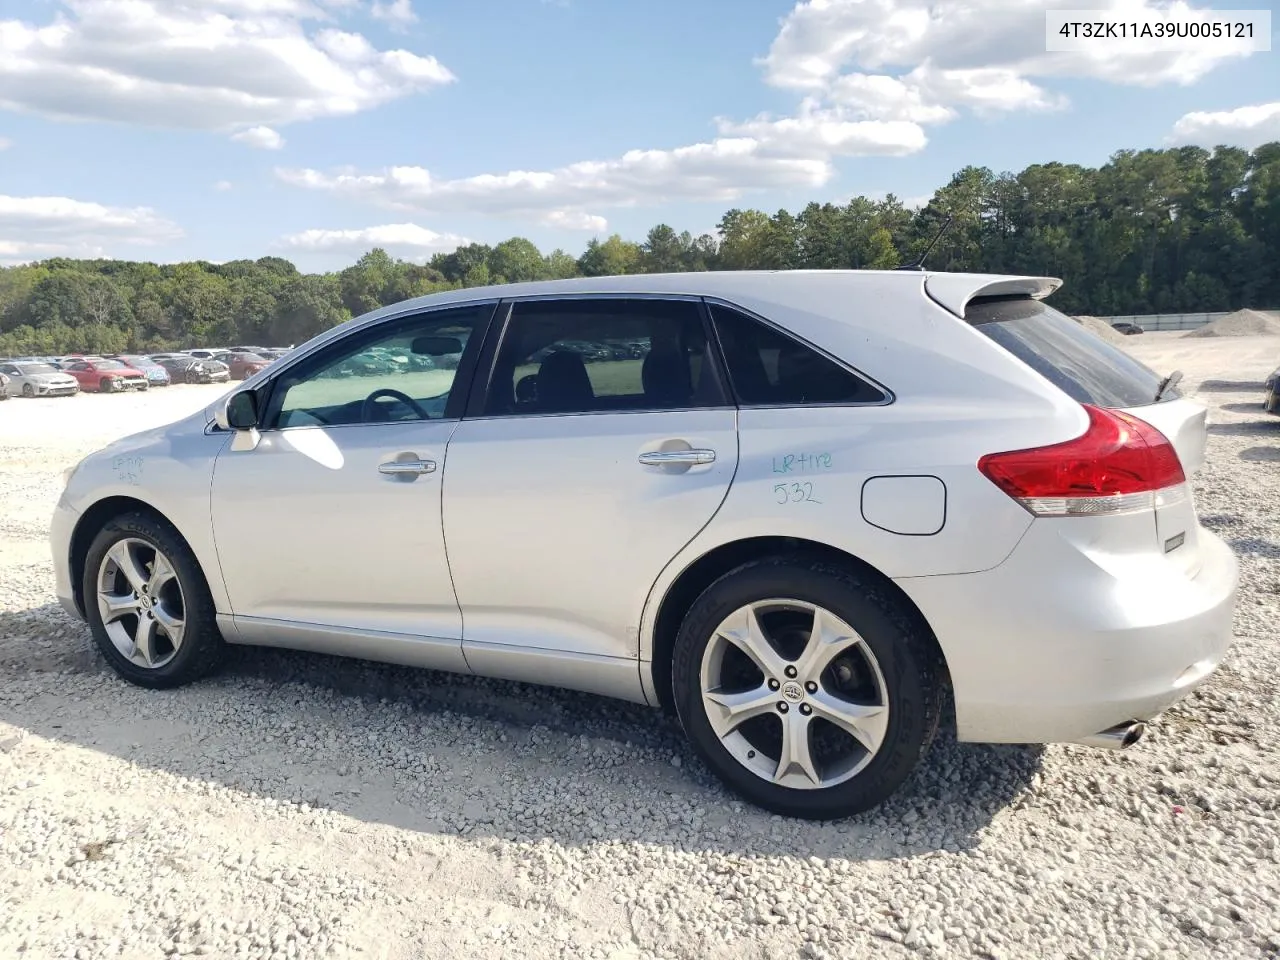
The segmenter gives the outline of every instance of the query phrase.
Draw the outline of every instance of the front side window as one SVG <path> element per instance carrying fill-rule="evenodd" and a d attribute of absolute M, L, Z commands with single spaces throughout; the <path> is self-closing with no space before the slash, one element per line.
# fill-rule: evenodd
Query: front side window
<path fill-rule="evenodd" d="M 737 310 L 719 305 L 711 305 L 711 315 L 723 350 L 730 379 L 739 403 L 744 406 L 790 406 L 824 404 L 877 404 L 888 399 L 884 391 L 811 347 L 776 329 Z"/>
<path fill-rule="evenodd" d="M 724 405 L 724 396 L 710 362 L 700 304 L 695 301 L 603 298 L 516 302 L 498 353 L 484 413 L 488 415 L 592 413 L 679 409 Z"/>
<path fill-rule="evenodd" d="M 350 336 L 280 376 L 273 390 L 266 423 L 279 427 L 328 426 L 435 419 L 443 418 L 462 355 L 474 336 L 479 338 L 493 310 L 492 303 L 422 314 Z"/>

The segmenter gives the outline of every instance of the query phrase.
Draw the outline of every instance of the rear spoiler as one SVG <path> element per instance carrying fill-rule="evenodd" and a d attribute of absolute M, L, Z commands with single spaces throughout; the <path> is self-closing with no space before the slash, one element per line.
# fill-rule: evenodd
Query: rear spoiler
<path fill-rule="evenodd" d="M 1043 299 L 1061 287 L 1063 281 L 1057 278 L 1039 277 L 1013 277 L 1009 276 L 951 273 L 934 273 L 925 278 L 925 293 L 933 300 L 945 309 L 963 319 L 966 305 L 976 297 L 1026 296 L 1035 299 Z"/>

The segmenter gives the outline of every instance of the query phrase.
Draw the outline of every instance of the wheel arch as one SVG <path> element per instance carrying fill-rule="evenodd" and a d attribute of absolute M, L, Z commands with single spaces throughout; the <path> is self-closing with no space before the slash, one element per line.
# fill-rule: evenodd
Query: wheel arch
<path fill-rule="evenodd" d="M 84 566 L 88 550 L 94 539 L 106 523 L 115 518 L 130 513 L 144 513 L 164 522 L 174 529 L 181 538 L 181 532 L 169 517 L 151 504 L 134 497 L 118 495 L 107 497 L 96 502 L 82 513 L 76 523 L 70 540 L 68 560 L 72 591 L 76 606 L 83 618 L 85 611 L 83 588 Z"/>
<path fill-rule="evenodd" d="M 921 633 L 936 659 L 943 682 L 950 685 L 945 656 L 933 630 L 919 608 L 902 588 L 875 567 L 858 557 L 831 545 L 803 538 L 783 536 L 758 536 L 731 541 L 714 547 L 687 565 L 665 591 L 654 615 L 650 650 L 651 662 L 647 664 L 660 707 L 669 714 L 674 715 L 672 684 L 672 661 L 677 633 L 686 613 L 705 589 L 722 576 L 746 563 L 774 556 L 795 556 L 846 568 L 856 572 L 859 576 L 873 580 L 899 603 Z"/>

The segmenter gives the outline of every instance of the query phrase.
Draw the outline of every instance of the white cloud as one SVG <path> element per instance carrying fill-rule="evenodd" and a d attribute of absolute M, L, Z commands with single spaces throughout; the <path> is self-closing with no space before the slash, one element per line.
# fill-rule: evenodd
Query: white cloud
<path fill-rule="evenodd" d="M 62 197 L 19 197 L 0 195 L 0 257 L 10 261 L 35 259 L 55 255 L 90 257 L 107 255 L 121 245 L 153 246 L 178 239 L 183 235 L 181 229 L 149 208 L 114 207 Z"/>
<path fill-rule="evenodd" d="M 224 192 L 232 190 L 234 186 L 231 181 L 225 180 L 216 181 L 213 186 L 216 191 Z"/>
<path fill-rule="evenodd" d="M 1169 139 L 1175 143 L 1190 143 L 1207 147 L 1227 145 L 1253 149 L 1262 144 L 1280 140 L 1280 101 L 1239 107 L 1232 110 L 1216 112 L 1190 112 L 1176 121 Z"/>
<path fill-rule="evenodd" d="M 525 217 L 552 225 L 599 231 L 608 225 L 596 209 L 685 200 L 731 202 L 755 190 L 822 186 L 834 175 L 834 156 L 901 155 L 919 150 L 926 141 L 920 126 L 906 121 L 847 121 L 835 113 L 809 110 L 796 117 L 776 119 L 761 117 L 739 124 L 721 121 L 721 138 L 666 150 L 633 150 L 613 159 L 580 162 L 545 171 L 519 170 L 454 179 L 438 179 L 421 166 L 398 166 L 371 173 L 348 171 L 323 172 L 312 169 L 278 169 L 277 176 L 293 185 L 361 198 L 388 207 L 440 213 L 462 212 Z"/>
<path fill-rule="evenodd" d="M 280 243 L 293 249 L 317 252 L 339 251 L 346 253 L 363 253 L 374 247 L 380 247 L 395 255 L 423 262 L 436 252 L 448 252 L 473 241 L 455 234 L 436 232 L 412 223 L 397 223 L 357 229 L 336 230 L 312 229 L 283 237 Z"/>
<path fill-rule="evenodd" d="M 0 137 L 0 152 L 6 150 L 12 146 L 12 141 L 6 138 Z"/>
<path fill-rule="evenodd" d="M 1239 50 L 1154 51 L 1049 53 L 1045 51 L 1045 11 L 1063 6 L 1055 0 L 976 0 L 941 5 L 930 0 L 810 0 L 798 3 L 785 18 L 767 56 L 761 59 L 767 82 L 775 86 L 833 98 L 835 102 L 861 109 L 868 118 L 900 118 L 932 123 L 947 119 L 956 106 L 982 111 L 1056 108 L 1066 103 L 1062 96 L 1048 93 L 1029 78 L 1073 77 L 1144 86 L 1193 83 L 1225 60 L 1242 55 Z M 1084 5 L 1091 8 L 1123 10 L 1127 18 L 1139 19 L 1153 10 L 1197 10 L 1184 2 L 1159 3 L 1148 0 L 1101 0 Z"/>
<path fill-rule="evenodd" d="M 413 9 L 411 0 L 374 0 L 370 12 L 374 18 L 388 22 L 395 26 L 403 27 L 419 19 Z"/>
<path fill-rule="evenodd" d="M 365 37 L 323 24 L 333 16 L 309 0 L 60 0 L 58 12 L 49 23 L 39 24 L 13 19 L 0 21 L 0 107 L 61 118 L 105 120 L 156 126 L 233 132 L 247 128 L 351 114 L 454 81 L 454 75 L 434 58 L 400 50 L 377 50 Z"/>
<path fill-rule="evenodd" d="M 232 135 L 231 139 L 259 149 L 274 150 L 280 150 L 285 144 L 285 140 L 277 131 L 265 126 L 256 126 Z"/>
<path fill-rule="evenodd" d="M 543 223 L 550 226 L 566 229 L 598 233 L 605 231 L 608 227 L 608 221 L 602 216 L 588 214 L 578 211 L 554 210 L 541 218 Z"/>

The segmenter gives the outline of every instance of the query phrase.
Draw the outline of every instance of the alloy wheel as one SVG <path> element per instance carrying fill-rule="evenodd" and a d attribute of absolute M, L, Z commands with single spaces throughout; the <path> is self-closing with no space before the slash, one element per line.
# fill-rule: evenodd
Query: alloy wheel
<path fill-rule="evenodd" d="M 719 624 L 705 648 L 700 673 L 703 708 L 711 727 L 727 751 L 745 768 L 766 781 L 788 788 L 812 790 L 830 788 L 856 776 L 874 759 L 886 736 L 889 714 L 886 684 L 877 659 L 864 639 L 840 617 L 820 606 L 796 600 L 772 599 L 751 603 L 734 611 Z"/>
<path fill-rule="evenodd" d="M 113 544 L 102 560 L 97 580 L 97 603 L 107 635 L 120 654 L 139 667 L 157 669 L 169 663 L 181 647 L 185 630 L 185 602 L 175 568 L 168 558 L 152 544 L 138 538 L 125 538 Z"/>

